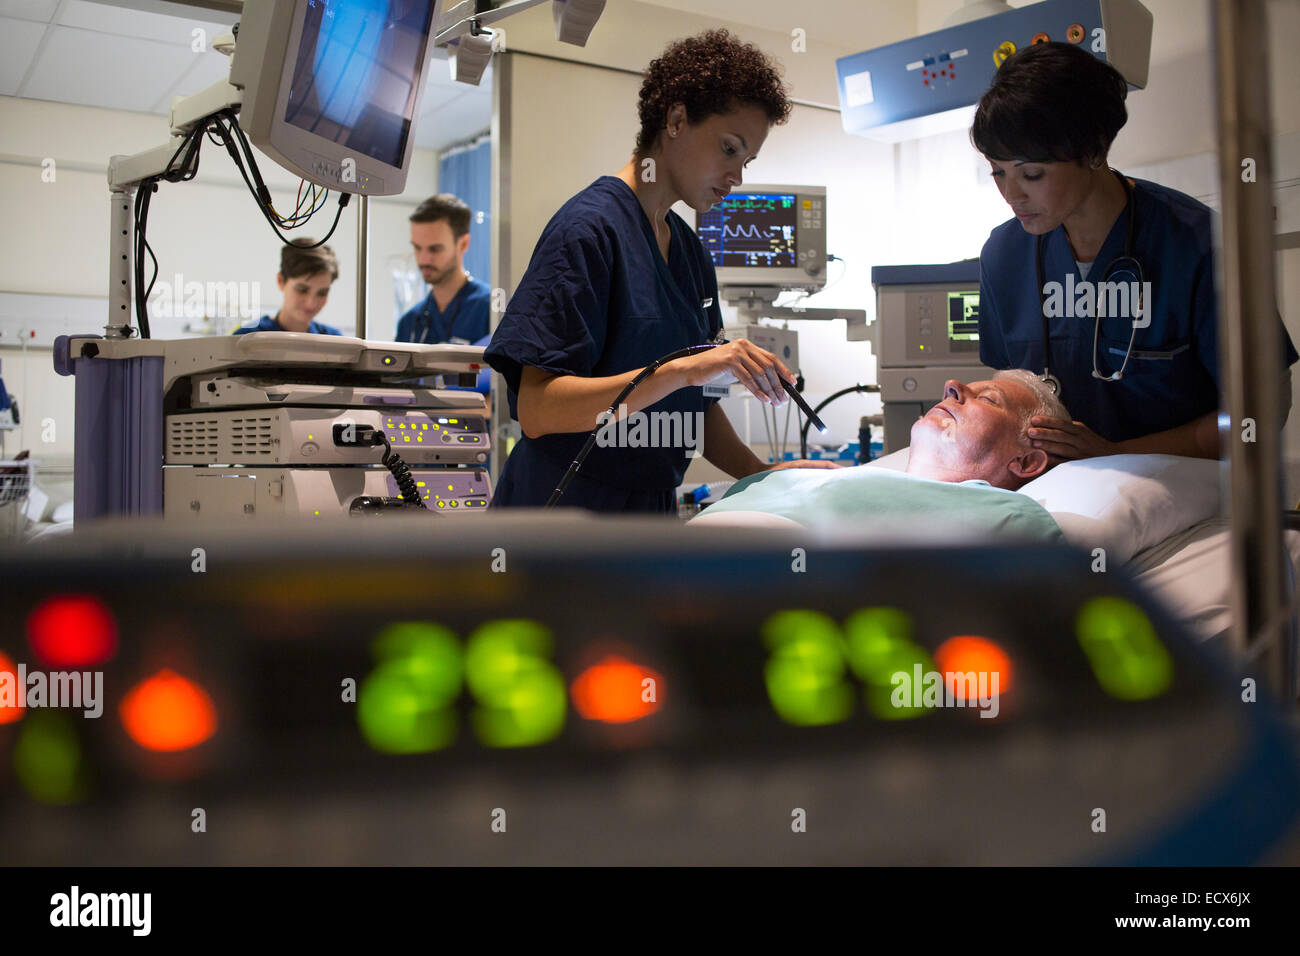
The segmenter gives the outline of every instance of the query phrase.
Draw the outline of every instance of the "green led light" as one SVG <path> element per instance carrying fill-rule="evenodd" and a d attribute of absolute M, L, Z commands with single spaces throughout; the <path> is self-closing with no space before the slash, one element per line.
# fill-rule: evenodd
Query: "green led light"
<path fill-rule="evenodd" d="M 807 610 L 794 610 L 775 613 L 763 624 L 762 633 L 765 644 L 771 651 L 764 673 L 768 695 L 779 716 L 789 723 L 801 726 L 827 725 L 845 720 L 853 710 L 853 689 L 843 678 L 846 670 L 842 642 L 837 624 L 825 614 Z"/>
<path fill-rule="evenodd" d="M 919 663 L 923 674 L 935 670 L 930 654 L 911 640 L 913 629 L 911 618 L 899 609 L 884 607 L 862 609 L 849 617 L 844 626 L 849 664 L 853 671 L 865 684 L 864 699 L 871 712 L 884 719 L 903 719 L 922 716 L 929 712 L 925 706 L 896 705 L 893 699 L 895 673 L 904 673 L 911 681 L 915 665 Z"/>
<path fill-rule="evenodd" d="M 452 705 L 461 691 L 463 666 L 459 644 L 451 631 L 433 624 L 409 622 L 390 625 L 375 639 L 372 649 L 379 663 L 358 689 L 358 721 L 364 736 L 374 749 L 397 754 L 425 753 L 444 748 L 454 741 L 458 728 L 457 714 Z"/>
<path fill-rule="evenodd" d="M 32 798 L 42 803 L 57 805 L 72 804 L 84 799 L 87 791 L 85 769 L 82 758 L 82 749 L 72 722 L 67 715 L 52 711 L 32 711 L 24 720 L 13 754 L 13 764 L 16 777 Z"/>
<path fill-rule="evenodd" d="M 563 677 L 551 662 L 552 643 L 549 629 L 536 622 L 520 619 L 492 621 L 480 626 L 469 638 L 465 662 L 466 681 L 479 706 L 472 712 L 476 735 L 484 744 L 494 747 L 521 747 L 542 744 L 556 737 L 563 729 L 567 711 L 567 693 Z"/>
<path fill-rule="evenodd" d="M 1113 597 L 1099 597 L 1086 602 L 1076 618 L 1076 634 L 1099 683 L 1107 694 L 1122 700 L 1143 700 L 1160 696 L 1170 685 L 1173 678 L 1173 661 L 1158 639 L 1153 625 L 1140 609 L 1128 601 Z"/>

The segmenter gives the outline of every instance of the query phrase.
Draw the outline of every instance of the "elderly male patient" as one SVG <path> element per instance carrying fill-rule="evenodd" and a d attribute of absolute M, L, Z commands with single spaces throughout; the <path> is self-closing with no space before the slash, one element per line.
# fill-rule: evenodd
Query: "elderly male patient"
<path fill-rule="evenodd" d="M 832 470 L 792 469 L 763 472 L 738 482 L 722 500 L 708 507 L 693 523 L 835 525 L 857 520 L 885 534 L 937 534 L 1061 541 L 1060 530 L 1049 514 L 1031 498 L 1015 491 L 1047 470 L 1054 462 L 1027 437 L 1031 417 L 1070 418 L 1064 406 L 1036 376 L 1022 369 L 997 372 L 992 379 L 970 383 L 948 380 L 942 400 L 913 424 L 906 471 L 870 466 Z"/>
<path fill-rule="evenodd" d="M 945 384 L 944 398 L 916 422 L 911 429 L 911 449 L 906 471 L 910 474 L 946 482 L 983 481 L 995 487 L 1014 490 L 1048 470 L 1051 463 L 1045 451 L 1033 447 L 1027 431 L 1031 417 L 1071 418 L 1062 403 L 1035 374 L 1018 368 L 995 373 L 993 379 L 965 384 L 951 379 Z"/>

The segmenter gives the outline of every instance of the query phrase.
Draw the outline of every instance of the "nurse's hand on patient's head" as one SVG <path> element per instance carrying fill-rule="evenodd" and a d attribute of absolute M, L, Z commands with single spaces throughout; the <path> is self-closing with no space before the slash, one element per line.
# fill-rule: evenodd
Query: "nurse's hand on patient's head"
<path fill-rule="evenodd" d="M 1028 435 L 1033 447 L 1040 448 L 1053 458 L 1063 461 L 1120 454 L 1119 446 L 1102 438 L 1081 422 L 1047 417 L 1035 416 L 1031 418 Z"/>
<path fill-rule="evenodd" d="M 802 459 L 783 462 L 772 467 L 766 470 L 777 470 L 801 468 L 826 469 L 836 469 L 844 467 L 836 462 L 828 460 L 812 460 Z"/>
<path fill-rule="evenodd" d="M 743 339 L 728 343 L 667 363 L 685 371 L 687 386 L 699 386 L 730 378 L 738 380 L 760 399 L 774 405 L 782 405 L 789 399 L 779 379 L 795 384 L 796 377 L 774 354 Z"/>

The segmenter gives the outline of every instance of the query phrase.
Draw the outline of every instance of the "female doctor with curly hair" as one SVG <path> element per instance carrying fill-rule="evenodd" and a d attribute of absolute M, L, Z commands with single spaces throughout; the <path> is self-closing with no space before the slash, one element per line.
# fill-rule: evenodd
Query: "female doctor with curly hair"
<path fill-rule="evenodd" d="M 525 433 L 507 461 L 495 491 L 494 506 L 544 506 L 601 416 L 624 388 L 644 368 L 673 351 L 711 342 L 723 327 L 714 267 L 698 236 L 670 207 L 679 200 L 703 214 L 743 182 L 743 170 L 757 155 L 771 127 L 786 120 L 792 108 L 774 63 L 753 45 L 740 42 L 722 29 L 674 42 L 649 65 L 639 97 L 640 130 L 632 159 L 614 176 L 602 176 L 564 204 L 548 223 L 486 352 L 486 361 L 506 379 L 510 409 Z M 772 354 L 746 341 L 735 341 L 663 364 L 626 398 L 627 411 L 703 415 L 703 456 L 737 479 L 769 468 L 737 436 L 716 399 L 704 397 L 701 386 L 733 376 L 761 400 L 778 406 L 787 400 L 779 378 L 794 383 L 793 373 Z M 685 447 L 603 447 L 596 445 L 559 503 L 602 512 L 674 513 L 687 462 Z M 825 467 L 826 462 L 793 462 L 786 465 Z"/>

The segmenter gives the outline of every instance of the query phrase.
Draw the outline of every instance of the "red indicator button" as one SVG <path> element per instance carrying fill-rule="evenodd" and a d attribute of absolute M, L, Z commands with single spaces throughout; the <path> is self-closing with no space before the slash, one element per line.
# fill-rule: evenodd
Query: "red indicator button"
<path fill-rule="evenodd" d="M 87 594 L 49 598 L 32 611 L 27 620 L 27 636 L 33 651 L 46 665 L 56 669 L 85 667 L 101 664 L 111 658 L 117 648 L 117 627 L 112 615 L 100 600 Z"/>

